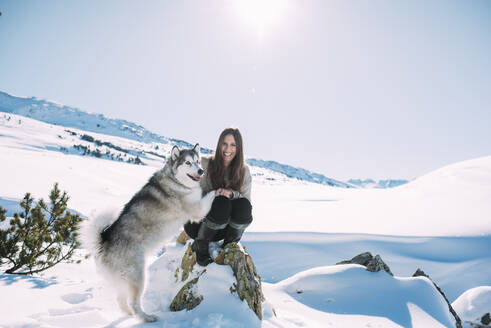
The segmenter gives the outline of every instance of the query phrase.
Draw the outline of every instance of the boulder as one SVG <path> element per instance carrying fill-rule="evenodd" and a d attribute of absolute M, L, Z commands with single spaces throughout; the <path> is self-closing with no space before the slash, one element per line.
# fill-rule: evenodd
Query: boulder
<path fill-rule="evenodd" d="M 489 325 L 485 325 L 478 323 L 467 321 L 466 321 L 471 327 L 476 328 L 487 328 L 491 327 Z"/>
<path fill-rule="evenodd" d="M 359 264 L 364 266 L 368 269 L 366 270 L 372 272 L 377 272 L 384 269 L 388 274 L 393 275 L 389 267 L 382 259 L 378 253 L 374 258 L 370 252 L 364 252 L 352 258 L 351 260 L 347 260 L 336 263 L 337 265 L 342 264 Z"/>
<path fill-rule="evenodd" d="M 181 281 L 185 281 L 193 270 L 194 266 L 195 265 L 197 261 L 196 257 L 196 253 L 193 252 L 191 248 L 191 244 L 189 244 L 183 257 L 181 261 L 181 265 L 180 267 L 182 271 L 181 280 Z"/>
<path fill-rule="evenodd" d="M 262 320 L 262 304 L 264 297 L 262 292 L 261 279 L 257 272 L 251 257 L 241 245 L 236 243 L 228 243 L 222 250 L 215 259 L 215 262 L 220 265 L 229 265 L 232 269 L 236 282 L 228 288 L 232 294 L 236 294 L 243 302 L 244 299 L 260 320 Z M 206 274 L 206 269 L 200 272 L 195 268 L 196 260 L 196 255 L 191 248 L 191 242 L 188 246 L 182 258 L 180 267 L 176 272 L 176 282 L 189 280 L 179 291 L 172 301 L 170 308 L 172 311 L 191 310 L 198 306 L 206 296 L 197 294 L 199 280 L 202 274 Z"/>
<path fill-rule="evenodd" d="M 364 252 L 354 257 L 350 260 L 347 260 L 336 263 L 337 264 L 359 264 L 364 266 L 368 266 L 367 265 L 373 258 L 372 254 L 369 252 Z"/>
<path fill-rule="evenodd" d="M 185 245 L 186 243 L 190 238 L 185 231 L 182 231 L 180 235 L 178 237 L 176 241 L 176 242 L 180 244 Z"/>
<path fill-rule="evenodd" d="M 184 309 L 188 310 L 192 310 L 200 304 L 203 299 L 203 296 L 197 295 L 196 290 L 197 284 L 199 280 L 199 276 L 198 276 L 185 284 L 174 298 L 171 303 L 170 308 L 171 311 L 180 311 Z"/>
<path fill-rule="evenodd" d="M 484 325 L 489 325 L 491 322 L 491 318 L 490 313 L 486 313 L 481 319 L 481 323 Z"/>
<path fill-rule="evenodd" d="M 235 291 L 241 300 L 246 300 L 250 308 L 255 312 L 259 319 L 262 319 L 262 309 L 261 305 L 264 300 L 261 283 L 261 278 L 257 273 L 256 269 L 251 257 L 247 252 L 244 247 L 234 242 L 226 245 L 216 258 L 216 263 L 225 265 L 229 265 L 232 269 L 237 281 L 230 289 L 233 294 Z"/>
<path fill-rule="evenodd" d="M 438 291 L 443 297 L 447 304 L 449 308 L 450 313 L 453 315 L 456 321 L 456 327 L 458 328 L 462 328 L 462 322 L 460 318 L 456 312 L 451 305 L 443 291 L 433 282 L 431 278 L 420 269 L 418 268 L 414 274 L 413 273 L 413 277 L 423 276 L 429 279 L 433 284 Z"/>

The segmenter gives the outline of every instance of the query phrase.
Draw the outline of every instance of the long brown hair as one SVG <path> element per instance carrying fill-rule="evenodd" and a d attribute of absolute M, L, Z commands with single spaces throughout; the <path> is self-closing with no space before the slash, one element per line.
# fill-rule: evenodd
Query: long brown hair
<path fill-rule="evenodd" d="M 241 188 L 244 178 L 245 168 L 243 142 L 241 134 L 238 128 L 227 128 L 221 132 L 217 145 L 215 153 L 210 160 L 208 167 L 208 174 L 210 178 L 210 181 L 214 189 L 223 188 L 230 188 L 237 191 Z M 224 140 L 227 135 L 231 135 L 234 137 L 236 145 L 236 154 L 227 168 L 224 164 L 224 161 L 221 146 L 224 142 Z M 227 177 L 228 183 L 227 185 L 225 177 Z"/>

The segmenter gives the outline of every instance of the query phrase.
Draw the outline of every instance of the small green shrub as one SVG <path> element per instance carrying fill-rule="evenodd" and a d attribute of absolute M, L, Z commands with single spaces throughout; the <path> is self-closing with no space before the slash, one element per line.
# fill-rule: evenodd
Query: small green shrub
<path fill-rule="evenodd" d="M 34 274 L 48 269 L 61 262 L 70 262 L 76 248 L 80 245 L 77 239 L 78 224 L 82 221 L 81 217 L 66 210 L 69 197 L 65 191 L 61 192 L 56 183 L 50 193 L 48 205 L 41 198 L 36 204 L 30 193 L 26 193 L 20 204 L 23 212 L 14 214 L 7 227 L 0 229 L 0 267 L 5 268 L 5 273 L 16 274 Z M 5 215 L 6 211 L 0 207 L 0 223 L 6 220 Z"/>

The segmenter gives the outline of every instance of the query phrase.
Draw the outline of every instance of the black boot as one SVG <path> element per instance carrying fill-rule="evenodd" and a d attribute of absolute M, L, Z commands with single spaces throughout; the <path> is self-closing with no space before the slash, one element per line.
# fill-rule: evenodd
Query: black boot
<path fill-rule="evenodd" d="M 209 253 L 209 242 L 212 240 L 216 233 L 216 230 L 210 228 L 203 222 L 202 222 L 199 229 L 198 234 L 195 240 L 192 245 L 192 250 L 196 253 L 198 265 L 205 266 L 215 261 L 211 257 Z"/>
<path fill-rule="evenodd" d="M 241 238 L 245 229 L 246 228 L 235 228 L 229 225 L 227 228 L 227 229 L 224 240 L 223 246 L 227 245 L 229 243 L 234 242 L 238 242 Z"/>

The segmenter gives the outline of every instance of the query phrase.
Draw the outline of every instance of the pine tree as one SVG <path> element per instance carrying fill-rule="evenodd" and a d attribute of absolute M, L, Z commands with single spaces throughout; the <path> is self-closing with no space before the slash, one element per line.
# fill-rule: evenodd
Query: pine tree
<path fill-rule="evenodd" d="M 77 239 L 78 224 L 82 221 L 81 217 L 66 210 L 69 197 L 66 192 L 61 193 L 57 182 L 50 193 L 48 205 L 41 198 L 36 205 L 30 193 L 26 193 L 20 204 L 23 212 L 14 214 L 7 227 L 0 230 L 0 267 L 7 267 L 4 273 L 27 274 L 34 274 L 48 269 L 61 262 L 70 262 L 76 248 L 80 245 Z M 4 222 L 6 218 L 4 209 L 0 208 L 0 222 Z"/>

